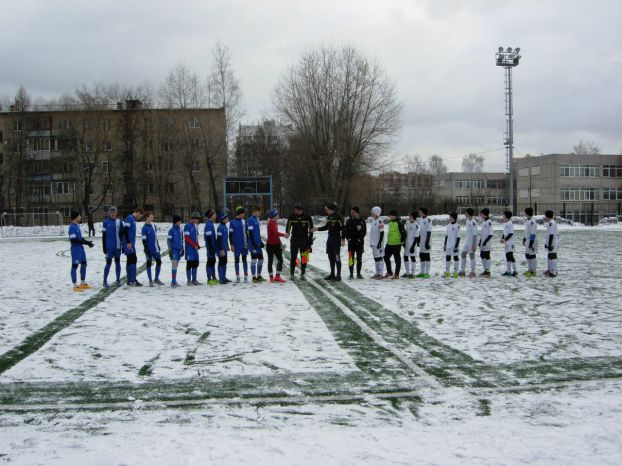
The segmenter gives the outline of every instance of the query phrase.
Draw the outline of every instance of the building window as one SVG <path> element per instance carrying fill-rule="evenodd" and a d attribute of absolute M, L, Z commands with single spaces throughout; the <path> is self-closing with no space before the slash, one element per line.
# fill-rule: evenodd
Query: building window
<path fill-rule="evenodd" d="M 145 141 L 145 146 L 146 150 L 151 151 L 153 150 L 153 139 L 150 138 Z"/>
<path fill-rule="evenodd" d="M 112 151 L 112 142 L 110 141 L 103 141 L 102 143 L 103 151 L 109 152 Z"/>
<path fill-rule="evenodd" d="M 486 204 L 491 205 L 501 206 L 505 206 L 508 205 L 508 198 L 504 196 L 490 196 L 486 198 Z"/>
<path fill-rule="evenodd" d="M 16 131 L 21 131 L 22 129 L 22 121 L 20 120 L 13 120 L 13 130 Z"/>
<path fill-rule="evenodd" d="M 524 177 L 529 176 L 529 168 L 520 168 L 518 172 L 519 176 L 520 176 Z"/>
<path fill-rule="evenodd" d="M 486 185 L 487 189 L 498 189 L 498 190 L 506 188 L 506 184 L 505 180 L 496 180 L 492 179 L 494 180 L 488 180 L 486 181 Z"/>
<path fill-rule="evenodd" d="M 93 148 L 93 144 L 92 141 L 84 141 L 83 144 L 83 148 L 84 152 L 91 152 Z"/>
<path fill-rule="evenodd" d="M 36 151 L 49 151 L 50 149 L 50 140 L 46 138 L 33 138 L 29 140 L 29 143 L 31 150 Z"/>
<path fill-rule="evenodd" d="M 195 139 L 191 139 L 190 142 L 191 150 L 196 151 L 200 150 L 201 146 L 201 143 L 200 139 L 196 138 Z"/>
<path fill-rule="evenodd" d="M 559 177 L 599 177 L 599 166 L 595 165 L 560 165 L 559 170 Z"/>
<path fill-rule="evenodd" d="M 198 161 L 192 161 L 191 166 L 192 173 L 193 172 L 199 172 L 200 170 L 200 162 Z"/>
<path fill-rule="evenodd" d="M 193 118 L 190 120 L 189 127 L 195 129 L 200 127 L 200 123 L 198 119 L 197 118 Z"/>
<path fill-rule="evenodd" d="M 560 193 L 560 201 L 590 201 L 599 200 L 599 191 L 595 188 L 561 188 Z"/>
<path fill-rule="evenodd" d="M 622 200 L 622 188 L 616 189 L 618 188 L 604 188 L 603 191 L 603 195 L 602 199 L 605 200 Z"/>
<path fill-rule="evenodd" d="M 486 180 L 455 180 L 455 187 L 458 189 L 486 189 Z"/>
<path fill-rule="evenodd" d="M 146 190 L 147 194 L 154 194 L 155 192 L 155 188 L 153 183 L 152 182 L 148 182 L 146 185 Z"/>
<path fill-rule="evenodd" d="M 144 129 L 147 130 L 152 130 L 153 124 L 152 119 L 150 118 L 145 118 L 144 121 Z"/>
<path fill-rule="evenodd" d="M 175 183 L 168 183 L 167 186 L 167 191 L 170 195 L 171 194 L 175 192 Z"/>
<path fill-rule="evenodd" d="M 53 195 L 54 194 L 71 194 L 74 192 L 75 188 L 75 183 L 71 182 L 56 182 L 51 185 Z"/>
<path fill-rule="evenodd" d="M 70 127 L 70 123 L 68 119 L 61 119 L 59 123 L 59 129 L 66 130 L 68 130 Z"/>
<path fill-rule="evenodd" d="M 163 140 L 161 144 L 162 152 L 169 152 L 171 149 L 171 145 L 170 141 L 166 140 Z"/>
<path fill-rule="evenodd" d="M 111 174 L 112 172 L 112 162 L 110 161 L 103 161 L 102 164 L 102 172 L 105 174 Z"/>
<path fill-rule="evenodd" d="M 0 143 L 4 142 L 3 141 L 3 131 L 0 131 Z"/>
<path fill-rule="evenodd" d="M 104 131 L 110 131 L 112 128 L 112 122 L 110 118 L 104 118 L 102 121 L 102 127 Z"/>
<path fill-rule="evenodd" d="M 59 208 L 58 206 L 58 211 L 65 217 L 70 217 L 72 209 L 71 206 L 60 206 Z"/>
<path fill-rule="evenodd" d="M 610 165 L 603 165 L 603 177 L 622 177 L 622 166 Z"/>
<path fill-rule="evenodd" d="M 147 160 L 145 166 L 145 172 L 148 173 L 153 173 L 154 171 L 154 165 L 153 161 Z"/>

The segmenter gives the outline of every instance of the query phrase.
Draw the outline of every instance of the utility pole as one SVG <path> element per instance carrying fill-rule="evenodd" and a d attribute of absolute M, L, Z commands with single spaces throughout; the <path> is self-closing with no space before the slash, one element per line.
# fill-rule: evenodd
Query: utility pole
<path fill-rule="evenodd" d="M 508 174 L 509 202 L 510 209 L 515 212 L 514 185 L 514 176 L 513 153 L 514 148 L 513 139 L 513 102 L 512 79 L 512 68 L 518 66 L 521 56 L 519 55 L 520 47 L 513 50 L 510 46 L 506 49 L 499 47 L 496 56 L 496 65 L 504 67 L 505 71 L 505 105 L 506 127 L 504 140 L 504 144 L 506 151 L 506 169 Z"/>

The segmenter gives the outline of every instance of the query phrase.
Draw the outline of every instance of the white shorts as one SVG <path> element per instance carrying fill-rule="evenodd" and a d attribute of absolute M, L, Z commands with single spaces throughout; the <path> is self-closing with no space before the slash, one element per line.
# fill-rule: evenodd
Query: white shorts
<path fill-rule="evenodd" d="M 384 256 L 384 247 L 379 249 L 377 247 L 373 246 L 372 247 L 372 254 L 374 258 L 383 258 Z"/>
<path fill-rule="evenodd" d="M 505 253 L 514 252 L 515 244 L 513 243 L 510 244 L 506 243 L 504 244 L 505 248 Z"/>

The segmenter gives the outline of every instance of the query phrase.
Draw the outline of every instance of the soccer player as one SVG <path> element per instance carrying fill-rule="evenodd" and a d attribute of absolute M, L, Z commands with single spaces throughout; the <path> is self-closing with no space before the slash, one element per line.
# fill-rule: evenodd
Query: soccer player
<path fill-rule="evenodd" d="M 371 277 L 375 279 L 380 279 L 384 278 L 384 223 L 380 216 L 382 212 L 380 207 L 376 206 L 371 209 L 372 219 L 370 227 L 370 245 L 375 263 L 375 274 Z"/>
<path fill-rule="evenodd" d="M 402 276 L 404 278 L 415 278 L 416 256 L 417 252 L 416 252 L 418 243 L 420 239 L 419 230 L 419 226 L 417 222 L 417 212 L 413 210 L 409 214 L 409 218 L 405 225 L 406 239 L 403 256 L 405 272 Z"/>
<path fill-rule="evenodd" d="M 278 226 L 279 212 L 276 210 L 271 210 L 269 214 L 269 220 L 267 226 L 268 233 L 266 249 L 268 256 L 268 270 L 271 283 L 285 283 L 285 280 L 281 278 L 281 273 L 283 265 L 282 246 L 280 239 L 282 237 L 288 238 L 288 234 L 285 234 L 278 231 Z M 277 275 L 273 276 L 273 260 L 276 255 L 277 259 L 276 274 Z"/>
<path fill-rule="evenodd" d="M 179 262 L 184 254 L 183 240 L 183 236 L 181 227 L 182 219 L 179 215 L 173 215 L 173 226 L 169 229 L 168 234 L 167 242 L 169 253 L 169 258 L 171 259 L 172 275 L 171 287 L 175 288 L 179 287 L 177 280 L 177 271 Z"/>
<path fill-rule="evenodd" d="M 523 246 L 525 246 L 525 255 L 528 270 L 523 274 L 529 277 L 536 276 L 537 262 L 537 223 L 533 218 L 534 210 L 530 207 L 525 208 L 525 236 L 523 239 Z"/>
<path fill-rule="evenodd" d="M 242 261 L 244 274 L 244 283 L 248 282 L 248 265 L 247 261 L 248 251 L 248 242 L 245 217 L 246 213 L 244 208 L 240 206 L 236 208 L 235 217 L 230 223 L 229 228 L 229 238 L 231 249 L 234 253 L 235 262 L 236 282 L 240 284 L 240 257 Z"/>
<path fill-rule="evenodd" d="M 480 256 L 482 260 L 483 271 L 480 275 L 484 277 L 490 277 L 490 267 L 491 261 L 490 257 L 491 247 L 491 240 L 493 236 L 493 231 L 492 222 L 489 217 L 490 216 L 490 212 L 488 208 L 483 208 L 480 212 L 480 217 L 482 220 L 481 234 L 479 242 L 480 252 Z"/>
<path fill-rule="evenodd" d="M 154 217 L 152 211 L 145 211 L 145 223 L 143 226 L 141 233 L 146 259 L 146 266 L 149 282 L 149 286 L 153 287 L 155 283 L 157 285 L 164 285 L 159 278 L 162 264 L 160 247 L 157 237 L 157 228 L 153 221 Z M 151 268 L 154 259 L 156 263 L 155 272 L 155 279 L 152 279 L 152 273 Z"/>
<path fill-rule="evenodd" d="M 501 275 L 506 276 L 512 276 L 514 277 L 518 275 L 514 254 L 515 238 L 513 225 L 511 219 L 513 214 L 510 210 L 504 211 L 503 235 L 500 242 L 505 245 L 506 267 L 506 271 Z"/>
<path fill-rule="evenodd" d="M 107 280 L 111 267 L 113 259 L 115 263 L 116 285 L 121 286 L 120 276 L 121 272 L 121 256 L 123 227 L 123 223 L 117 216 L 118 212 L 116 206 L 111 206 L 108 210 L 107 218 L 102 222 L 102 244 L 106 262 L 104 270 L 103 288 L 109 288 Z"/>
<path fill-rule="evenodd" d="M 137 257 L 135 244 L 136 242 L 137 227 L 136 222 L 142 220 L 144 212 L 143 207 L 137 207 L 133 213 L 127 216 L 123 224 L 123 234 L 124 238 L 123 247 L 123 251 L 127 259 L 126 267 L 127 281 L 128 286 L 134 286 L 139 287 L 143 286 L 137 279 Z"/>
<path fill-rule="evenodd" d="M 341 249 L 345 244 L 345 233 L 343 217 L 337 210 L 336 204 L 332 203 L 328 203 L 325 207 L 325 211 L 327 215 L 326 224 L 320 227 L 312 229 L 315 231 L 328 231 L 326 246 L 326 253 L 328 257 L 330 266 L 330 274 L 323 279 L 333 281 L 341 281 L 341 260 L 340 255 Z"/>
<path fill-rule="evenodd" d="M 430 255 L 431 247 L 431 242 L 432 224 L 428 216 L 428 211 L 427 207 L 421 207 L 419 210 L 419 230 L 420 238 L 419 242 L 420 272 L 416 277 L 421 278 L 430 278 L 430 271 L 431 259 Z"/>
<path fill-rule="evenodd" d="M 216 229 L 215 222 L 217 219 L 217 215 L 215 211 L 209 208 L 205 213 L 206 221 L 204 231 L 204 240 L 207 253 L 207 260 L 206 271 L 209 285 L 214 285 L 220 283 L 216 277 L 216 266 L 217 248 Z"/>
<path fill-rule="evenodd" d="M 199 212 L 192 212 L 190 223 L 185 224 L 184 229 L 184 239 L 186 266 L 187 285 L 200 285 L 197 279 L 199 260 L 199 252 L 200 247 L 198 237 L 198 229 L 197 225 L 200 223 L 201 215 Z"/>
<path fill-rule="evenodd" d="M 406 239 L 406 232 L 403 223 L 396 210 L 392 209 L 388 214 L 389 221 L 388 225 L 388 229 L 384 260 L 385 262 L 387 272 L 385 278 L 399 279 L 399 274 L 401 267 L 401 248 Z M 392 273 L 391 261 L 391 257 L 393 257 L 395 262 L 395 273 Z"/>
<path fill-rule="evenodd" d="M 261 214 L 261 206 L 253 206 L 252 213 L 246 223 L 246 231 L 250 248 L 251 258 L 251 267 L 252 283 L 259 283 L 265 281 L 261 275 L 264 260 L 263 251 L 264 245 L 261 238 L 260 223 L 258 218 Z"/>
<path fill-rule="evenodd" d="M 449 215 L 450 224 L 449 222 L 446 228 L 446 233 L 444 241 L 445 261 L 445 270 L 444 277 L 446 278 L 450 277 L 457 278 L 458 276 L 459 257 L 458 255 L 460 239 L 460 228 L 457 222 L 457 213 L 452 211 Z M 453 274 L 450 274 L 450 267 L 452 256 L 454 261 L 454 265 Z"/>
<path fill-rule="evenodd" d="M 286 232 L 290 237 L 290 279 L 293 280 L 299 253 L 300 257 L 301 280 L 304 280 L 305 273 L 311 247 L 313 240 L 313 221 L 310 215 L 303 211 L 301 203 L 295 203 L 293 212 L 288 219 L 286 227 Z"/>
<path fill-rule="evenodd" d="M 468 254 L 470 260 L 470 271 L 468 275 L 469 279 L 475 277 L 476 266 L 475 255 L 477 248 L 477 223 L 474 217 L 474 208 L 467 208 L 465 213 L 466 223 L 466 236 L 464 245 L 461 254 L 461 259 L 459 276 L 465 276 L 466 272 L 466 259 Z"/>
<path fill-rule="evenodd" d="M 93 242 L 83 238 L 80 227 L 81 219 L 81 214 L 74 210 L 71 214 L 72 223 L 70 224 L 68 232 L 71 245 L 70 248 L 72 264 L 71 272 L 71 276 L 74 292 L 81 292 L 87 289 L 91 288 L 86 282 L 86 275 L 87 263 L 84 245 L 91 247 L 93 247 Z M 79 265 L 80 267 L 80 276 L 81 282 L 79 286 L 77 283 L 77 271 Z"/>
<path fill-rule="evenodd" d="M 546 224 L 547 229 L 546 234 L 545 248 L 548 252 L 547 261 L 548 265 L 547 269 L 543 274 L 550 277 L 556 277 L 558 273 L 558 257 L 557 257 L 559 246 L 559 236 L 557 224 L 554 219 L 554 212 L 548 209 L 545 213 L 544 221 Z"/>
<path fill-rule="evenodd" d="M 227 253 L 229 250 L 228 242 L 229 238 L 229 229 L 226 224 L 230 221 L 226 213 L 221 213 L 217 219 L 219 223 L 217 230 L 217 251 L 219 259 L 218 264 L 218 271 L 219 281 L 221 285 L 230 283 L 226 276 L 227 264 Z"/>
<path fill-rule="evenodd" d="M 348 252 L 349 278 L 354 279 L 354 266 L 356 263 L 357 279 L 362 279 L 361 271 L 362 265 L 362 258 L 364 250 L 364 239 L 367 233 L 366 222 L 360 216 L 360 209 L 356 206 L 352 206 L 350 213 L 350 217 L 347 221 L 345 227 L 345 235 L 348 241 Z"/>

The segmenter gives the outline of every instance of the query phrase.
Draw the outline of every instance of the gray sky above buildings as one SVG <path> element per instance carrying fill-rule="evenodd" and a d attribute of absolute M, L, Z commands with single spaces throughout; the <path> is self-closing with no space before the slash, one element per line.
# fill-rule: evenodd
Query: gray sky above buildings
<path fill-rule="evenodd" d="M 376 58 L 396 84 L 404 105 L 403 129 L 391 152 L 396 153 L 441 154 L 451 170 L 459 170 L 462 154 L 485 152 L 485 169 L 503 170 L 504 92 L 503 69 L 495 66 L 494 54 L 498 46 L 521 47 L 522 62 L 514 71 L 515 95 L 515 142 L 518 155 L 569 151 L 579 139 L 594 141 L 607 153 L 621 153 L 622 144 L 622 3 L 618 0 L 567 1 L 429 0 L 309 0 L 149 1 L 111 0 L 90 3 L 82 0 L 1 0 L 0 31 L 0 95 L 13 95 L 20 84 L 24 84 L 32 96 L 55 97 L 96 81 L 137 85 L 147 80 L 156 86 L 174 65 L 181 63 L 206 76 L 217 37 L 231 49 L 233 66 L 243 86 L 245 113 L 243 122 L 257 121 L 270 112 L 272 90 L 282 72 L 308 48 L 327 43 L 353 45 L 370 58 Z"/>

